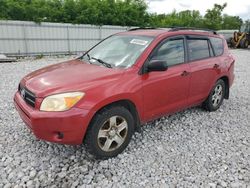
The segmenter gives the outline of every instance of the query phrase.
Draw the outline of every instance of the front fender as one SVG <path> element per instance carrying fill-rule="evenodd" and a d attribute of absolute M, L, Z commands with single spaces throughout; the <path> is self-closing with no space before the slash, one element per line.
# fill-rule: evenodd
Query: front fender
<path fill-rule="evenodd" d="M 91 111 L 95 111 L 96 112 L 103 108 L 104 107 L 110 104 L 121 101 L 128 101 L 132 103 L 135 107 L 137 111 L 139 117 L 143 122 L 143 112 L 142 95 L 141 95 L 134 93 L 122 93 L 124 94 L 119 94 L 108 97 L 107 98 L 103 98 L 103 100 L 99 100 L 91 101 L 93 102 L 88 101 L 88 106 L 84 105 L 78 106 L 79 108 L 86 109 L 91 109 Z"/>
<path fill-rule="evenodd" d="M 78 108 L 87 109 L 94 111 L 98 111 L 99 110 L 105 106 L 115 102 L 123 100 L 127 100 L 133 103 L 137 110 L 139 116 L 142 121 L 143 119 L 143 99 L 142 86 L 142 82 L 139 78 L 138 80 L 138 75 L 133 72 L 127 72 L 119 81 L 106 83 L 93 88 L 85 92 L 85 96 L 84 97 L 77 105 Z"/>

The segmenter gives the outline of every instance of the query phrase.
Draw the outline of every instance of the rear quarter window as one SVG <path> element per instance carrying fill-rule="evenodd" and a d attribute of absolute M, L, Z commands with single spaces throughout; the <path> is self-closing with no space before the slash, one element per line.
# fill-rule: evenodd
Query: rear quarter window
<path fill-rule="evenodd" d="M 223 54 L 224 49 L 223 40 L 220 38 L 218 38 L 210 37 L 210 40 L 214 50 L 215 56 L 219 56 Z"/>

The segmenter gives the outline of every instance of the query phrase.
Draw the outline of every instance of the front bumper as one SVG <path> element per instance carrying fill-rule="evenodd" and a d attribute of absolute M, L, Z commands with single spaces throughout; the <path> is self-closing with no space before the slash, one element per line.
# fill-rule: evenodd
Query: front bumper
<path fill-rule="evenodd" d="M 38 139 L 46 140 L 46 141 L 72 145 L 81 144 L 82 142 L 88 126 L 91 119 L 94 114 L 92 111 L 83 109 L 75 108 L 62 112 L 43 112 L 33 108 L 26 104 L 25 102 L 17 91 L 14 97 L 14 103 L 17 110 L 20 116 L 25 123 Z"/>

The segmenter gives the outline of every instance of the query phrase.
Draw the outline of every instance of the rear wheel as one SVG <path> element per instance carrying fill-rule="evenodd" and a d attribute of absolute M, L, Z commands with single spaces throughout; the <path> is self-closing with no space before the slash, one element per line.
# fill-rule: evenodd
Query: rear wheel
<path fill-rule="evenodd" d="M 249 41 L 246 39 L 244 39 L 240 41 L 240 47 L 243 48 L 248 48 L 249 44 Z"/>
<path fill-rule="evenodd" d="M 85 142 L 87 148 L 89 152 L 98 158 L 103 158 L 103 159 L 116 156 L 124 150 L 127 146 L 131 138 L 134 131 L 134 121 L 133 117 L 129 111 L 126 108 L 119 106 L 115 107 L 110 107 L 103 110 L 95 116 L 88 130 L 86 135 Z"/>
<path fill-rule="evenodd" d="M 244 48 L 248 48 L 249 44 L 249 42 L 246 38 L 245 42 L 244 46 L 246 47 Z"/>
<path fill-rule="evenodd" d="M 225 95 L 225 83 L 222 79 L 218 80 L 213 88 L 205 102 L 204 101 L 203 106 L 206 110 L 211 111 L 216 111 L 221 105 L 224 99 Z"/>

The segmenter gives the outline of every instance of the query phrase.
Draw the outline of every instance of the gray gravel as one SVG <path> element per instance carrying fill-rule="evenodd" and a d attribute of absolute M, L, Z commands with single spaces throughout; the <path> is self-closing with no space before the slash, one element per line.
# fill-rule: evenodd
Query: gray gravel
<path fill-rule="evenodd" d="M 117 157 L 103 161 L 96 160 L 86 152 L 84 146 L 70 146 L 54 144 L 37 140 L 26 127 L 19 117 L 13 106 L 12 99 L 20 79 L 26 74 L 41 67 L 67 59 L 69 57 L 55 58 L 45 58 L 38 60 L 23 60 L 19 62 L 8 64 L 0 64 L 1 73 L 0 78 L 0 155 L 0 187 L 78 187 L 163 187 L 250 187 L 250 85 L 250 51 L 238 50 L 232 51 L 236 58 L 236 79 L 231 91 L 230 100 L 226 101 L 218 111 L 209 113 L 198 107 L 189 109 L 148 124 L 142 128 L 142 133 L 136 133 L 127 149 Z"/>

